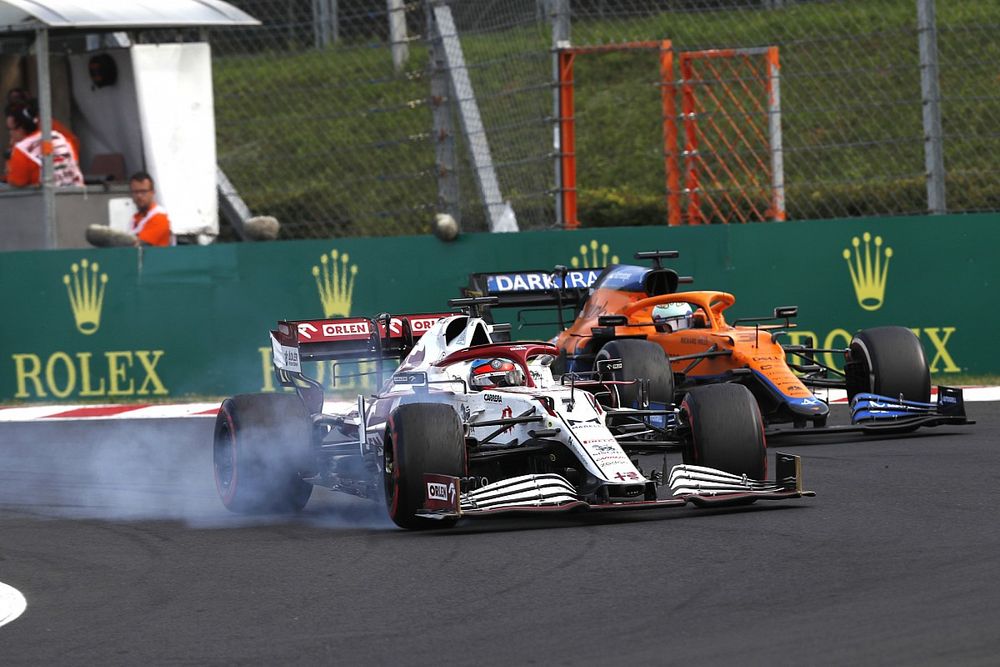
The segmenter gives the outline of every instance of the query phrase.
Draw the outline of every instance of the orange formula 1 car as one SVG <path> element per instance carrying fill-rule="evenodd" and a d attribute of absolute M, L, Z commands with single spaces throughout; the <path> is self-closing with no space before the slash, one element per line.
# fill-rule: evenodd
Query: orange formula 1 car
<path fill-rule="evenodd" d="M 661 265 L 663 259 L 677 258 L 677 251 L 638 252 L 635 259 L 652 261 L 653 266 L 612 265 L 605 268 L 473 274 L 465 294 L 498 296 L 498 308 L 518 308 L 517 319 L 521 326 L 534 324 L 530 310 L 555 310 L 561 332 L 553 340 L 563 354 L 555 368 L 581 377 L 595 373 L 600 361 L 616 359 L 614 380 L 646 379 L 647 392 L 633 390 L 615 398 L 623 406 L 660 408 L 679 401 L 692 386 L 730 381 L 746 386 L 754 395 L 766 424 L 825 427 L 830 406 L 814 390 L 824 388 L 846 389 L 852 406 L 852 426 L 826 427 L 824 431 L 903 432 L 922 426 L 967 423 L 961 389 L 940 386 L 936 403 L 930 403 L 930 375 L 922 347 L 909 328 L 889 326 L 859 331 L 847 349 L 831 350 L 786 343 L 782 340 L 797 314 L 796 306 L 777 307 L 771 316 L 726 321 L 725 311 L 736 302 L 733 294 L 716 291 L 677 291 L 679 284 L 692 281 Z M 815 355 L 828 352 L 845 355 L 844 371 L 820 363 Z M 575 318 L 568 326 L 564 325 L 570 310 Z M 790 430 L 769 428 L 772 435 Z"/>

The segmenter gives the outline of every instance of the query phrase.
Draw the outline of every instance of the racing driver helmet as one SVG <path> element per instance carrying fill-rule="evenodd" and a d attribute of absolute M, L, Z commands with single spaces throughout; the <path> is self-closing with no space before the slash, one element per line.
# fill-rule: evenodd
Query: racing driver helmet
<path fill-rule="evenodd" d="M 690 304 L 682 301 L 654 306 L 652 313 L 652 318 L 659 331 L 663 325 L 669 326 L 671 331 L 677 331 L 690 328 L 693 322 L 693 310 Z"/>
<path fill-rule="evenodd" d="M 475 359 L 471 364 L 469 383 L 470 388 L 474 390 L 491 389 L 499 387 L 520 386 L 525 384 L 523 371 L 511 360 L 499 358 L 491 359 Z"/>

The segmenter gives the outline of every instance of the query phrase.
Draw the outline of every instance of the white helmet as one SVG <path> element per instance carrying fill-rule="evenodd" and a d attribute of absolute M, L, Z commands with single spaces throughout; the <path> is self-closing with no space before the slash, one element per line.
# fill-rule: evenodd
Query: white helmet
<path fill-rule="evenodd" d="M 670 303 L 654 306 L 652 313 L 654 323 L 659 324 L 666 324 L 670 326 L 672 331 L 676 331 L 692 327 L 693 311 L 691 305 L 685 302 L 674 302 Z"/>

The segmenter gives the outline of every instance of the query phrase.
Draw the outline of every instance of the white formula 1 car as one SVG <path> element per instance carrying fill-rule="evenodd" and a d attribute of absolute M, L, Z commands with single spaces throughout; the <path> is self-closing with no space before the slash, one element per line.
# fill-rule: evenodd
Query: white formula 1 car
<path fill-rule="evenodd" d="M 659 410 L 646 409 L 644 381 L 614 382 L 617 360 L 609 359 L 590 375 L 554 378 L 549 367 L 558 352 L 550 343 L 495 343 L 503 325 L 490 325 L 478 316 L 480 306 L 495 302 L 495 296 L 452 301 L 463 313 L 280 322 L 271 334 L 274 367 L 280 383 L 296 393 L 238 395 L 223 401 L 214 433 L 214 468 L 218 491 L 226 507 L 237 512 L 297 511 L 307 503 L 314 484 L 385 503 L 391 519 L 404 529 L 452 526 L 458 519 L 506 514 L 590 510 L 624 510 L 751 503 L 759 499 L 790 499 L 814 494 L 802 490 L 799 457 L 777 453 L 774 481 L 765 481 L 767 464 L 761 417 L 753 396 L 740 384 L 724 384 L 693 388 L 678 405 Z M 381 389 L 370 401 L 359 395 L 357 409 L 347 414 L 325 414 L 323 386 L 302 374 L 303 361 L 373 361 Z M 684 463 L 667 469 L 666 452 L 682 452 Z M 640 455 L 663 465 L 639 466 Z"/>

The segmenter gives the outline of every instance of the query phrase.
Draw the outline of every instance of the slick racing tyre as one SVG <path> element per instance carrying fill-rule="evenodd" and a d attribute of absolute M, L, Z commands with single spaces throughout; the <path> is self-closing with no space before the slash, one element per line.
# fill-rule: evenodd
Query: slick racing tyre
<path fill-rule="evenodd" d="M 389 416 L 383 451 L 383 469 L 386 505 L 390 517 L 398 526 L 408 529 L 421 529 L 451 527 L 455 523 L 454 519 L 432 519 L 415 516 L 423 507 L 425 500 L 425 487 L 423 475 L 427 473 L 461 477 L 465 475 L 466 463 L 465 441 L 462 424 L 452 407 L 446 404 L 411 403 L 398 406 Z"/>
<path fill-rule="evenodd" d="M 674 379 L 670 365 L 662 348 L 653 342 L 636 339 L 612 340 L 603 346 L 596 356 L 595 365 L 596 371 L 596 362 L 611 359 L 621 359 L 622 368 L 611 373 L 610 379 L 618 381 L 628 381 L 644 379 L 649 381 L 649 399 L 650 403 L 672 404 L 674 397 Z M 639 407 L 640 385 L 634 385 L 610 385 L 617 389 L 619 400 L 618 407 Z"/>
<path fill-rule="evenodd" d="M 682 418 L 690 427 L 690 441 L 684 451 L 684 463 L 713 468 L 737 475 L 745 475 L 751 479 L 762 480 L 766 478 L 766 445 L 763 430 L 763 423 L 756 400 L 747 388 L 738 384 L 725 383 L 696 387 L 687 393 L 681 404 Z"/>
<path fill-rule="evenodd" d="M 868 392 L 893 398 L 901 396 L 906 400 L 925 402 L 930 400 L 930 375 L 927 361 L 918 338 L 907 328 L 895 326 L 885 326 L 863 330 L 854 337 L 849 348 L 845 365 L 848 399 L 853 398 L 856 393 Z"/>
<path fill-rule="evenodd" d="M 305 506 L 312 492 L 312 485 L 302 480 L 301 472 L 311 467 L 312 421 L 299 396 L 276 394 L 247 394 L 235 396 L 224 401 L 218 414 L 214 434 L 213 456 L 216 486 L 223 503 L 230 511 L 249 514 L 297 512 Z"/>

